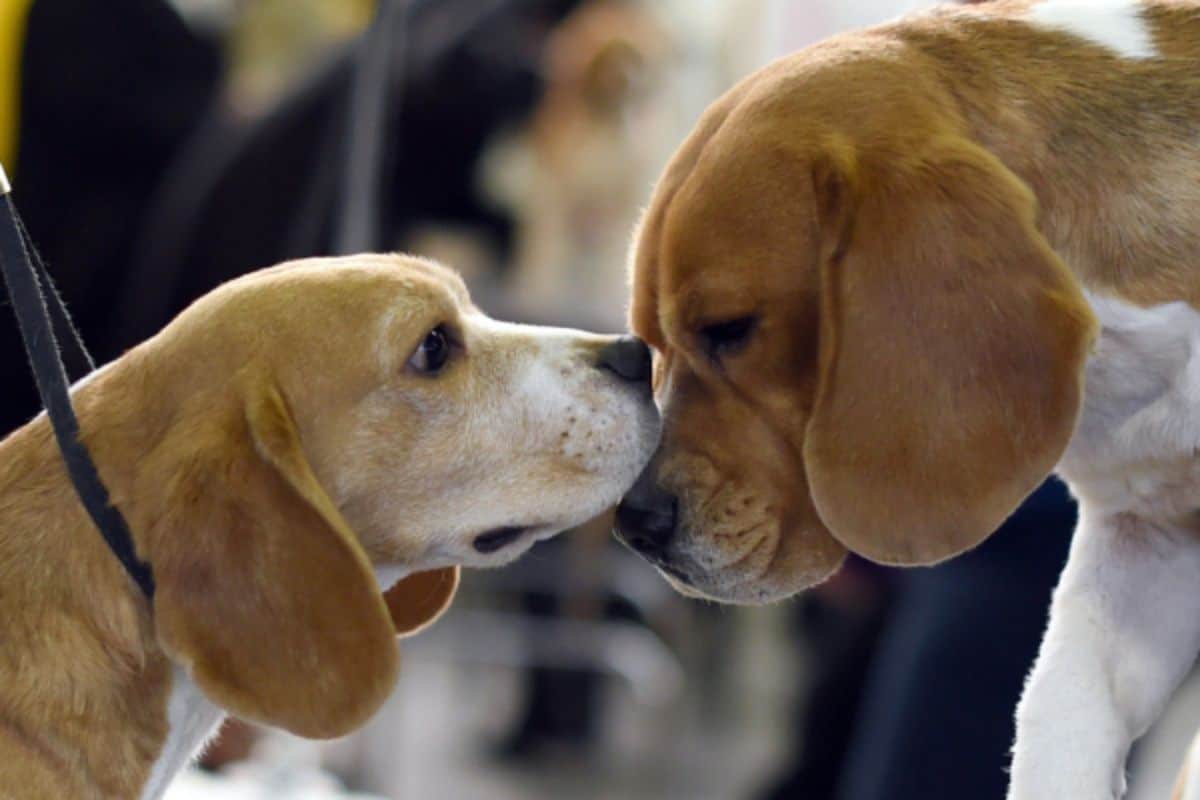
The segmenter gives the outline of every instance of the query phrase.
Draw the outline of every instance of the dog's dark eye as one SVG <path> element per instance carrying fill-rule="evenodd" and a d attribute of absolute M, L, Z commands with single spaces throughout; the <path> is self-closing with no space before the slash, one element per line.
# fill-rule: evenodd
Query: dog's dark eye
<path fill-rule="evenodd" d="M 437 374 L 445 366 L 450 354 L 450 344 L 444 326 L 439 325 L 429 332 L 408 361 L 408 367 L 419 373 L 429 375 Z"/>
<path fill-rule="evenodd" d="M 702 342 L 706 352 L 711 358 L 717 358 L 737 350 L 746 344 L 758 326 L 759 318 L 753 315 L 749 315 L 721 322 L 703 326 L 699 331 Z"/>

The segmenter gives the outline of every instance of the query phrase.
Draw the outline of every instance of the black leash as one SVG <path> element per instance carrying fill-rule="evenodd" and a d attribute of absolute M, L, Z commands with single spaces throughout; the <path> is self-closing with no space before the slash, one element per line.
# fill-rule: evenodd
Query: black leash
<path fill-rule="evenodd" d="M 69 397 L 67 375 L 61 356 L 48 303 L 69 332 L 89 368 L 94 369 L 94 364 L 21 220 L 11 197 L 11 186 L 0 164 L 0 265 L 39 393 L 45 407 L 70 478 L 82 503 L 112 551 L 130 576 L 149 599 L 154 595 L 155 585 L 151 567 L 138 559 L 127 523 L 111 499 L 86 448 L 79 440 L 79 424 Z"/>

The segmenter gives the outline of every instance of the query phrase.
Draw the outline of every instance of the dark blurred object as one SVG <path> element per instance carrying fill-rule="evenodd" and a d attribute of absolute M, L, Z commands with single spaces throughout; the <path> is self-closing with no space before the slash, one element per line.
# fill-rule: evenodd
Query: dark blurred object
<path fill-rule="evenodd" d="M 806 691 L 806 700 L 798 705 L 795 721 L 796 758 L 785 766 L 784 774 L 759 796 L 760 800 L 819 800 L 835 796 L 844 759 L 855 732 L 855 723 L 867 683 L 867 676 L 879 646 L 881 634 L 890 616 L 890 575 L 881 568 L 852 557 L 835 577 L 798 601 L 797 637 L 805 643 L 812 675 Z"/>
<path fill-rule="evenodd" d="M 216 101 L 220 72 L 216 45 L 193 34 L 168 4 L 155 0 L 37 0 L 30 15 L 22 62 L 21 113 L 14 195 L 93 352 L 103 363 L 155 332 L 189 302 L 227 279 L 287 258 L 328 253 L 336 217 L 354 47 L 324 68 L 262 120 L 238 120 Z M 380 247 L 391 247 L 419 220 L 461 220 L 487 230 L 501 256 L 508 245 L 508 221 L 485 207 L 476 197 L 474 173 L 483 144 L 497 129 L 528 112 L 542 90 L 536 66 L 544 36 L 577 0 L 437 0 L 411 4 L 405 48 L 395 51 L 396 103 L 388 109 Z M 8 389 L 0 400 L 0 432 L 26 422 L 38 409 L 11 321 L 0 326 L 0 379 Z"/>
<path fill-rule="evenodd" d="M 571 666 L 539 660 L 536 646 L 530 648 L 530 664 L 522 675 L 522 704 L 512 727 L 491 747 L 491 754 L 499 760 L 519 764 L 535 764 L 546 758 L 555 759 L 565 754 L 588 755 L 593 751 L 601 734 L 602 710 L 611 662 L 599 656 L 584 664 Z M 567 620 L 587 626 L 618 620 L 644 626 L 648 623 L 634 598 L 621 595 L 615 579 L 603 565 L 609 561 L 605 551 L 613 546 L 610 534 L 612 526 L 611 514 L 606 514 L 539 546 L 537 562 L 528 564 L 552 579 L 532 582 L 518 595 L 521 611 L 539 623 Z"/>
<path fill-rule="evenodd" d="M 361 40 L 279 104 L 266 118 L 249 125 L 226 115 L 215 115 L 187 146 L 172 171 L 133 263 L 132 286 L 157 286 L 165 309 L 148 308 L 125 324 L 124 338 L 135 341 L 152 334 L 188 301 L 227 279 L 285 259 L 331 253 L 338 214 L 348 131 L 348 102 Z M 479 3 L 460 0 L 410 2 L 398 21 L 405 26 L 404 47 L 393 48 L 390 104 L 385 117 L 381 211 L 375 249 L 393 248 L 414 224 L 435 219 L 476 226 L 488 236 L 502 261 L 510 245 L 510 222 L 478 200 L 475 177 L 478 159 L 491 135 L 529 112 L 542 90 L 536 65 L 543 39 L 571 2 L 560 0 Z M 158 276 L 165 274 L 174 280 L 164 285 Z"/>
<path fill-rule="evenodd" d="M 838 798 L 845 800 L 933 800 L 942 799 L 1002 800 L 1006 796 L 1009 753 L 1014 734 L 1014 711 L 1045 627 L 1051 593 L 1064 566 L 1076 517 L 1076 509 L 1063 483 L 1053 478 L 1031 496 L 991 539 L 974 551 L 934 568 L 902 572 L 896 603 L 873 664 L 853 743 L 845 761 Z"/>
<path fill-rule="evenodd" d="M 839 597 L 816 597 L 800 607 L 819 615 L 802 626 L 802 635 L 815 657 L 815 673 L 798 721 L 797 750 L 782 777 L 757 796 L 763 800 L 958 800 L 1004 800 L 1015 707 L 1044 630 L 1051 593 L 1064 566 L 1076 509 L 1061 481 L 1049 479 L 982 547 L 934 568 L 890 570 L 891 586 L 851 608 Z"/>
<path fill-rule="evenodd" d="M 220 74 L 217 47 L 195 36 L 169 6 L 157 0 L 36 0 L 30 10 L 21 62 L 19 147 L 14 176 L 14 194 L 30 230 L 94 354 L 106 361 L 124 347 L 107 335 L 133 251 L 133 243 L 149 205 L 151 195 L 181 141 L 196 127 L 215 95 Z M 6 432 L 30 418 L 39 407 L 10 314 L 0 325 L 0 384 L 6 387 L 0 402 L 0 431 Z"/>
<path fill-rule="evenodd" d="M 524 700 L 519 717 L 511 729 L 492 747 L 492 755 L 503 761 L 536 761 L 544 756 L 557 758 L 565 749 L 586 752 L 594 744 L 598 728 L 603 677 L 592 670 L 534 664 L 522 676 Z M 559 594 L 546 591 L 530 591 L 521 594 L 522 611 L 535 619 L 556 618 L 567 615 L 565 598 Z M 565 536 L 542 546 L 539 556 L 561 562 L 567 560 L 561 550 L 567 546 Z"/>

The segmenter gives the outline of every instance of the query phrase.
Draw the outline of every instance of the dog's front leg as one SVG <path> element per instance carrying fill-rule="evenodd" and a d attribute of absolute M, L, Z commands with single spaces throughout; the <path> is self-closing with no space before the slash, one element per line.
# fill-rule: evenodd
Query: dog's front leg
<path fill-rule="evenodd" d="M 1200 644 L 1200 533 L 1155 525 L 1128 514 L 1089 515 L 1084 508 L 1064 573 L 1054 594 L 1048 629 L 1018 710 L 1009 800 L 1114 800 L 1125 794 L 1125 762 L 1131 743 L 1149 727 L 1192 664 Z"/>

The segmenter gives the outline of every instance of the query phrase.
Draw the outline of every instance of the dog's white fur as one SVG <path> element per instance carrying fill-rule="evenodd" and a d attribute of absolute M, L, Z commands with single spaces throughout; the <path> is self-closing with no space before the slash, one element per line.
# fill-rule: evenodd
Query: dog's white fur
<path fill-rule="evenodd" d="M 173 676 L 172 688 L 168 704 L 169 735 L 152 769 L 151 774 L 141 794 L 142 800 L 156 800 L 163 795 L 178 773 L 198 755 L 217 732 L 226 715 L 224 711 L 206 698 L 183 669 L 175 669 Z"/>
<path fill-rule="evenodd" d="M 1158 53 L 1151 32 L 1142 17 L 1142 6 L 1138 0 L 1047 0 L 1032 7 L 1028 19 L 1038 26 L 1067 33 L 1111 49 L 1121 57 L 1136 59 L 1154 58 Z"/>
<path fill-rule="evenodd" d="M 1200 467 L 1194 455 L 1200 444 L 1200 419 L 1194 411 L 1200 388 L 1200 313 L 1183 302 L 1143 309 L 1109 298 L 1091 298 L 1103 330 L 1088 369 L 1084 408 L 1077 432 L 1058 469 L 1080 502 L 1080 518 L 1066 568 L 1054 596 L 1048 631 L 1017 713 L 1018 729 L 1009 797 L 1013 800 L 1121 797 L 1125 790 L 1124 764 L 1131 745 L 1159 715 L 1173 691 L 1189 670 L 1200 647 L 1200 503 Z"/>

